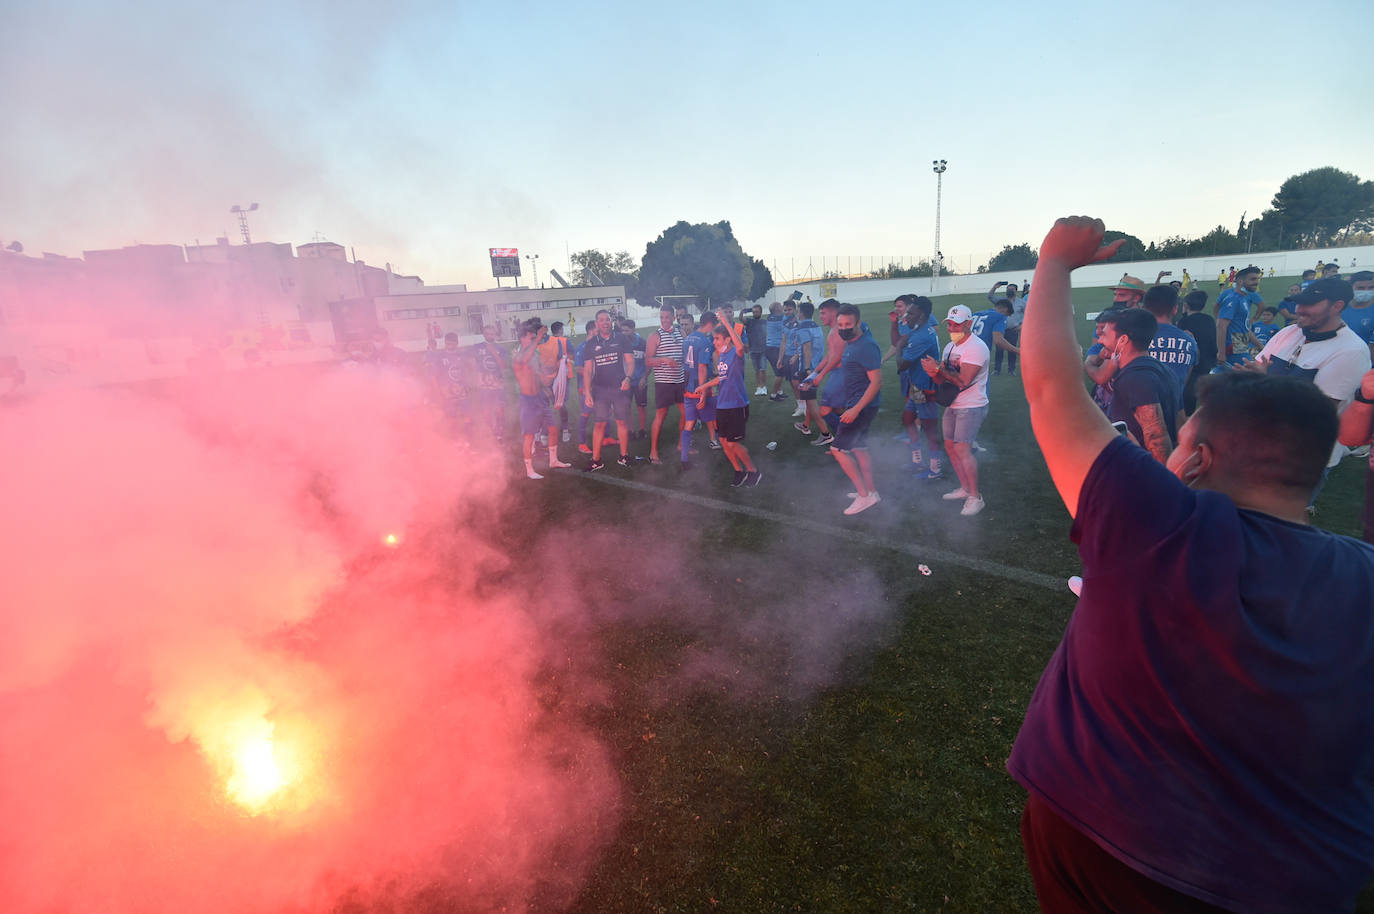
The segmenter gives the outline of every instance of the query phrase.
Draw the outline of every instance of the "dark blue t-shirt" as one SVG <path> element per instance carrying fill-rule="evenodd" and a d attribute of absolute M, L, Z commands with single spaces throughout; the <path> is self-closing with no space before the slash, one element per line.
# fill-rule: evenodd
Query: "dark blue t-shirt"
<path fill-rule="evenodd" d="M 749 402 L 745 387 L 745 364 L 732 343 L 724 352 L 715 355 L 716 374 L 722 378 L 719 388 L 717 406 L 721 409 L 737 408 L 747 406 Z"/>
<path fill-rule="evenodd" d="M 857 404 L 869 386 L 868 372 L 880 369 L 882 361 L 882 351 L 870 333 L 865 330 L 858 338 L 847 343 L 842 355 L 840 368 L 843 378 L 845 405 L 846 409 Z M 879 405 L 881 397 L 880 391 L 868 404 L 868 408 L 873 408 Z"/>
<path fill-rule="evenodd" d="M 1198 360 L 1198 348 L 1196 340 L 1190 333 L 1172 324 L 1158 323 L 1156 336 L 1149 346 L 1148 354 L 1167 369 L 1176 382 L 1177 391 L 1181 395 L 1189 373 Z"/>
<path fill-rule="evenodd" d="M 631 376 L 632 382 L 637 384 L 647 373 L 646 356 L 647 344 L 645 339 L 638 333 L 627 334 L 634 360 L 634 370 Z"/>
<path fill-rule="evenodd" d="M 1107 411 L 1108 417 L 1114 421 L 1124 421 L 1137 441 L 1144 445 L 1145 441 L 1142 429 L 1134 414 L 1137 407 L 1159 403 L 1165 425 L 1172 442 L 1177 440 L 1177 416 L 1182 388 L 1166 368 L 1147 355 L 1136 358 L 1119 370 L 1113 379 L 1111 396 Z"/>
<path fill-rule="evenodd" d="M 1063 637 L 1035 691 L 1008 763 L 1010 774 L 1108 852 L 1154 880 L 1226 909 L 1267 914 L 1349 910 L 1374 866 L 1374 546 L 1238 507 L 1222 493 L 1189 489 L 1142 450 L 1117 437 L 1100 453 L 1083 482 L 1071 535 L 1083 560 L 1083 591 Z"/>
<path fill-rule="evenodd" d="M 761 318 L 752 318 L 745 324 L 749 353 L 764 353 L 766 348 L 768 325 L 765 319 Z"/>

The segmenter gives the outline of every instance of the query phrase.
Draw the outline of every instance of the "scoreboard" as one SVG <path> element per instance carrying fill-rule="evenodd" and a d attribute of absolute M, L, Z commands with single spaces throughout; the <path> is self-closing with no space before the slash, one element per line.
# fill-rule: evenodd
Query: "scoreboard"
<path fill-rule="evenodd" d="M 517 248 L 489 248 L 493 277 L 517 277 L 521 276 L 520 259 Z"/>

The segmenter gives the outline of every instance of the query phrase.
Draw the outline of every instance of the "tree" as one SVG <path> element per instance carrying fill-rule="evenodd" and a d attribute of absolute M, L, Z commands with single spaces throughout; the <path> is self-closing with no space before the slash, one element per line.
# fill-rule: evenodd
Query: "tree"
<path fill-rule="evenodd" d="M 594 248 L 571 254 L 571 260 L 574 267 L 571 278 L 574 285 L 585 286 L 600 284 L 617 284 L 632 285 L 636 277 L 637 267 L 632 256 L 626 250 L 612 254 Z"/>
<path fill-rule="evenodd" d="M 680 220 L 647 245 L 639 273 L 636 297 L 645 303 L 660 295 L 696 295 L 703 306 L 724 304 L 741 298 L 751 290 L 755 275 L 752 263 L 735 238 L 729 222 L 690 224 Z"/>
<path fill-rule="evenodd" d="M 1274 222 L 1287 228 L 1285 234 L 1295 242 L 1303 242 L 1316 246 L 1324 246 L 1332 243 L 1338 235 L 1369 228 L 1374 222 L 1374 182 L 1362 180 L 1356 175 L 1327 166 L 1287 178 L 1272 200 L 1272 210 L 1265 213 L 1266 218 L 1273 212 Z"/>
<path fill-rule="evenodd" d="M 1102 243 L 1107 244 L 1120 239 L 1125 239 L 1125 244 L 1111 257 L 1105 262 L 1121 262 L 1142 260 L 1145 256 L 1146 246 L 1138 237 L 1120 231 L 1105 231 Z"/>
<path fill-rule="evenodd" d="M 751 265 L 752 280 L 748 294 L 748 301 L 756 301 L 762 298 L 768 291 L 774 287 L 774 279 L 769 268 L 760 260 L 753 259 Z"/>
<path fill-rule="evenodd" d="M 1029 270 L 1035 268 L 1038 261 L 1038 252 L 1032 249 L 1027 242 L 1015 245 L 1007 245 L 990 260 L 987 269 L 988 273 L 1009 270 Z"/>

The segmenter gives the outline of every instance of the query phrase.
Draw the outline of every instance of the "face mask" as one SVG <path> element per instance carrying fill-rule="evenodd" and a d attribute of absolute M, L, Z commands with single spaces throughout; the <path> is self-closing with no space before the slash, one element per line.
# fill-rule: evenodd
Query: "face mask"
<path fill-rule="evenodd" d="M 858 328 L 839 328 L 837 331 L 841 339 L 847 342 L 857 338 L 858 334 Z"/>
<path fill-rule="evenodd" d="M 954 329 L 952 327 L 949 331 L 951 339 L 956 343 L 961 343 L 968 339 L 971 335 L 971 330 Z"/>
<path fill-rule="evenodd" d="M 1353 301 L 1359 303 L 1365 303 L 1374 302 L 1374 289 L 1358 290 L 1353 293 Z"/>

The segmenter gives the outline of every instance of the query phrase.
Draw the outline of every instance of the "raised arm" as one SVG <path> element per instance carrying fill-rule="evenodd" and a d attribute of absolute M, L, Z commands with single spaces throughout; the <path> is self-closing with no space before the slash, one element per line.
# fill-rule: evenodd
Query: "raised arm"
<path fill-rule="evenodd" d="M 1023 381 L 1029 405 L 1033 430 L 1056 486 L 1070 514 L 1076 516 L 1082 483 L 1097 457 L 1112 440 L 1114 432 L 1106 417 L 1090 398 L 1079 376 L 1081 353 L 1074 330 L 1074 314 L 1070 298 L 1072 269 L 1107 259 L 1119 249 L 1124 239 L 1103 247 L 1104 222 L 1088 217 L 1065 217 L 1057 221 L 1042 244 L 1033 282 L 1033 295 L 1027 305 L 1021 339 Z"/>
<path fill-rule="evenodd" d="M 1355 398 L 1341 414 L 1339 429 L 1339 442 L 1348 447 L 1357 447 L 1369 443 L 1374 433 L 1374 405 Z M 1374 370 L 1364 373 L 1358 395 L 1368 400 L 1374 400 Z"/>

